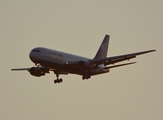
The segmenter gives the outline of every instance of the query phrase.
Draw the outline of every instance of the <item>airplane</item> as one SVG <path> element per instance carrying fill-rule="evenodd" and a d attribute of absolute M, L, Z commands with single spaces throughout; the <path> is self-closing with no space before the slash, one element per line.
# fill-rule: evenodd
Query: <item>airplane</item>
<path fill-rule="evenodd" d="M 35 66 L 30 68 L 21 68 L 11 69 L 11 71 L 27 71 L 32 75 L 38 77 L 43 76 L 51 71 L 53 71 L 56 75 L 57 79 L 54 80 L 54 84 L 63 82 L 62 78 L 59 78 L 59 75 L 64 74 L 66 75 L 71 74 L 76 74 L 82 76 L 83 80 L 92 78 L 90 77 L 96 75 L 97 75 L 109 72 L 111 68 L 115 68 L 117 67 L 124 66 L 136 63 L 137 62 L 132 62 L 123 64 L 115 65 L 115 63 L 116 63 L 131 59 L 136 58 L 136 56 L 156 51 L 157 50 L 151 50 L 121 55 L 117 56 L 107 57 L 108 46 L 110 37 L 111 36 L 106 34 L 94 58 L 92 59 L 63 52 L 43 47 L 37 47 L 31 50 L 30 54 L 29 52 L 29 57 L 32 62 L 35 63 Z"/>

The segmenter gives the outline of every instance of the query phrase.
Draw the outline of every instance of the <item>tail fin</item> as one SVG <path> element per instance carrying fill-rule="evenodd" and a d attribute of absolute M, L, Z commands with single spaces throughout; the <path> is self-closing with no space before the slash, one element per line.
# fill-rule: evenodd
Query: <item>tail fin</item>
<path fill-rule="evenodd" d="M 110 35 L 106 35 L 104 38 L 102 43 L 101 44 L 101 45 L 98 50 L 95 57 L 94 58 L 94 59 L 105 58 L 107 57 L 108 46 L 109 42 Z"/>

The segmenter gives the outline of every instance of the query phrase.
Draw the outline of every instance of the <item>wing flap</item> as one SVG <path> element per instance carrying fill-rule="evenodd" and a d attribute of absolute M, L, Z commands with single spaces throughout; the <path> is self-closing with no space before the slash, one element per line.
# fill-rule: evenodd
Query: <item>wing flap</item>
<path fill-rule="evenodd" d="M 109 66 L 102 69 L 111 69 L 112 68 L 124 66 L 137 63 L 138 62 L 132 62 L 130 63 L 123 64 L 111 66 Z"/>
<path fill-rule="evenodd" d="M 124 57 L 116 59 L 113 59 L 109 61 L 104 62 L 104 65 L 114 64 L 122 61 L 129 60 L 136 57 L 137 56 L 132 56 L 128 57 Z"/>

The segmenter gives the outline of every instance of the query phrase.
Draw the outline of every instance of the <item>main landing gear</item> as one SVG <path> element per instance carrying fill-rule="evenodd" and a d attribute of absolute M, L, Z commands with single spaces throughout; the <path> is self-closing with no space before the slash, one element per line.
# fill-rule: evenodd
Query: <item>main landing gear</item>
<path fill-rule="evenodd" d="M 59 78 L 59 74 L 56 74 L 57 79 L 55 80 L 54 81 L 55 84 L 58 83 L 64 82 L 63 81 L 61 77 L 59 80 L 58 76 Z"/>
<path fill-rule="evenodd" d="M 82 76 L 82 78 L 83 80 L 88 79 L 92 78 L 91 77 L 87 72 L 86 74 Z"/>

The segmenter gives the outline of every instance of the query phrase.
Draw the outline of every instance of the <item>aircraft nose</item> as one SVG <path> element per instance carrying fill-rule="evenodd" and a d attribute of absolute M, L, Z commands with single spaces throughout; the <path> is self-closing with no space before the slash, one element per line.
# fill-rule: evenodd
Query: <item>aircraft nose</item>
<path fill-rule="evenodd" d="M 34 62 L 34 55 L 32 51 L 31 51 L 29 55 L 30 60 Z"/>
<path fill-rule="evenodd" d="M 29 54 L 29 58 L 32 60 L 30 61 L 36 62 L 36 60 L 37 60 L 39 55 L 39 51 L 34 49 L 35 50 L 32 50 Z"/>

